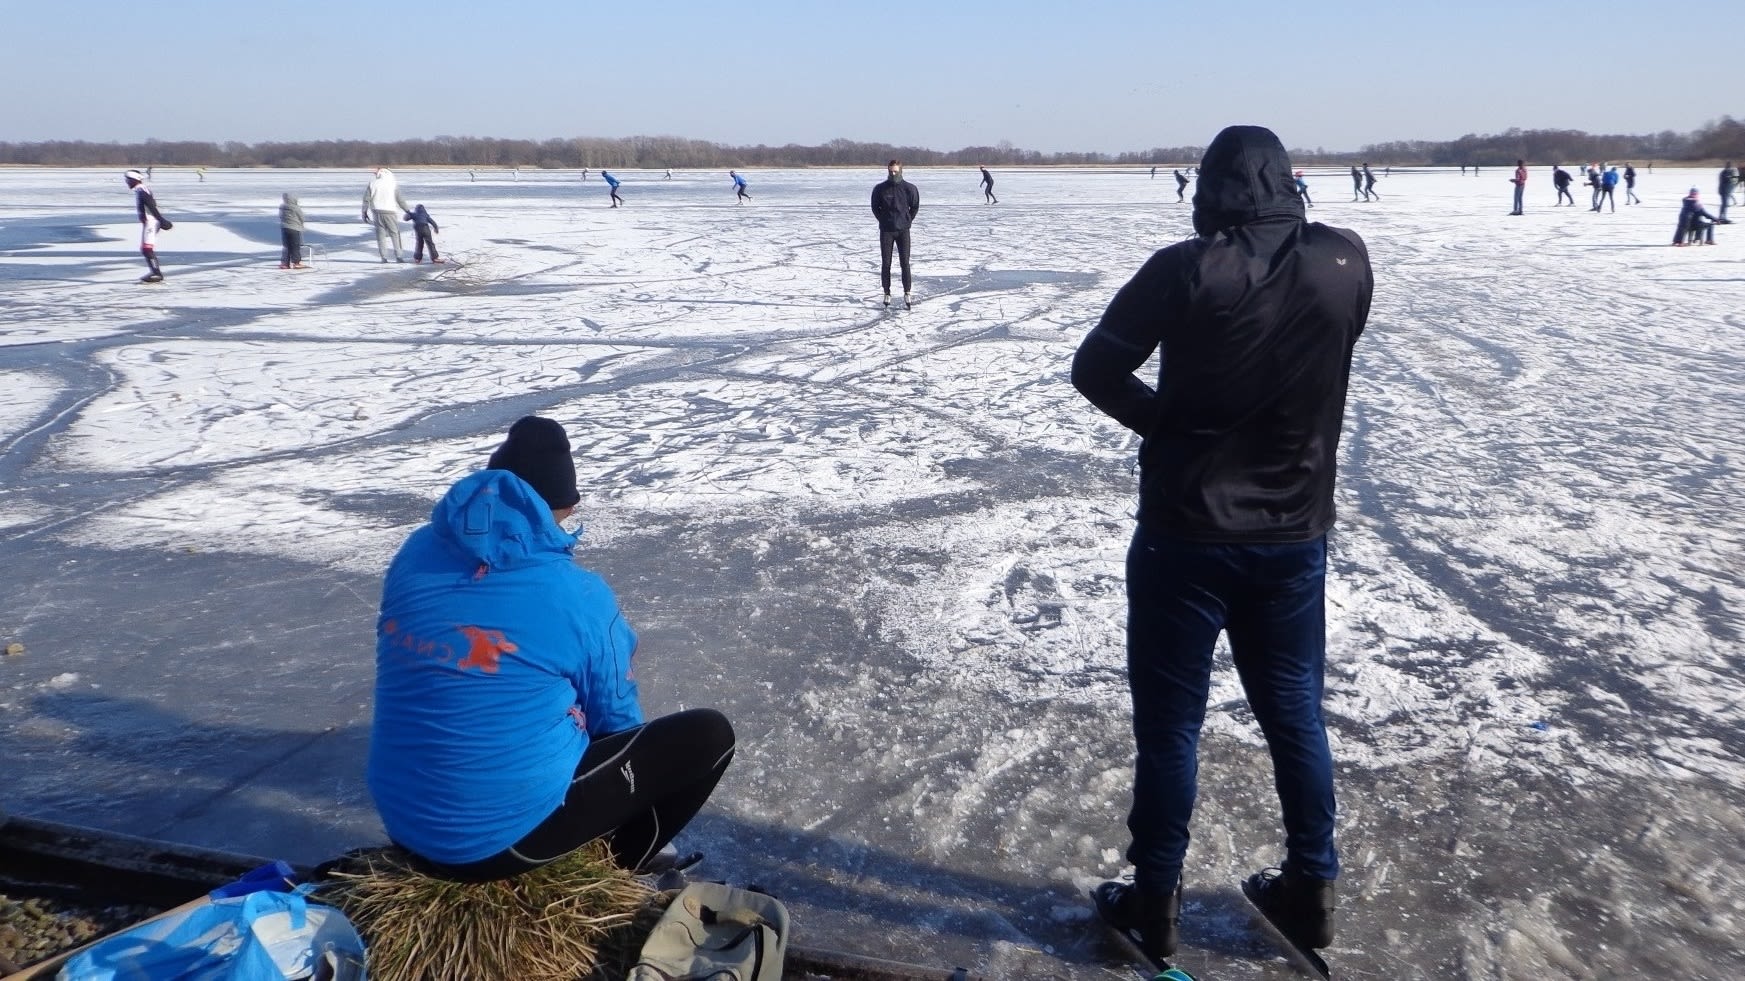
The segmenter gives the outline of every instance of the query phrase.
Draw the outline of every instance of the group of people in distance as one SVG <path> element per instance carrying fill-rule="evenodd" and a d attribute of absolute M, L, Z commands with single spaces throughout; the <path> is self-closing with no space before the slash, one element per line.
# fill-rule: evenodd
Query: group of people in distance
<path fill-rule="evenodd" d="M 1325 646 L 1324 593 L 1338 446 L 1352 352 L 1367 319 L 1374 283 L 1365 243 L 1354 232 L 1307 222 L 1282 142 L 1264 127 L 1224 129 L 1206 151 L 1194 200 L 1194 237 L 1157 252 L 1117 294 L 1072 358 L 1071 383 L 1098 409 L 1141 436 L 1139 520 L 1128 553 L 1128 658 L 1137 759 L 1129 828 L 1134 878 L 1107 882 L 1094 893 L 1099 914 L 1157 957 L 1176 948 L 1189 821 L 1196 795 L 1196 755 L 1217 636 L 1227 631 L 1237 670 L 1272 754 L 1285 831 L 1283 863 L 1250 876 L 1244 891 L 1294 941 L 1311 948 L 1332 944 L 1337 872 L 1333 765 L 1321 709 Z M 709 798 L 737 751 L 732 723 L 707 707 L 646 719 L 633 667 L 639 643 L 605 581 L 575 563 L 576 535 L 564 529 L 581 498 L 567 433 L 557 420 L 530 415 L 514 423 L 483 469 L 457 480 L 395 556 L 385 575 L 377 626 L 376 681 L 367 780 L 385 828 L 431 874 L 463 881 L 500 879 L 546 864 L 591 839 L 603 838 L 621 864 L 644 872 L 681 862 L 672 841 Z M 891 252 L 899 254 L 908 291 L 908 229 L 919 209 L 919 193 L 892 159 L 870 202 L 879 223 L 887 294 Z M 1151 383 L 1136 374 L 1159 347 L 1166 352 Z"/>
<path fill-rule="evenodd" d="M 427 248 L 432 263 L 442 263 L 435 240 L 440 228 L 424 205 L 407 206 L 393 171 L 377 166 L 364 194 L 362 219 L 374 228 L 380 261 L 403 262 L 400 220 L 412 221 L 415 234 L 414 261 L 421 264 Z M 901 165 L 893 159 L 888 166 L 889 178 L 874 189 L 873 212 L 879 223 L 881 242 L 881 280 L 886 308 L 891 304 L 891 267 L 893 250 L 900 261 L 905 307 L 913 306 L 909 225 L 919 208 L 919 192 L 901 178 Z M 1702 206 L 1698 189 L 1693 186 L 1682 203 L 1673 245 L 1714 244 L 1714 226 L 1733 223 L 1726 215 L 1741 181 L 1739 171 L 1730 160 L 1720 172 L 1718 214 L 1711 214 Z M 163 275 L 155 250 L 157 232 L 172 227 L 159 209 L 148 184 L 149 174 L 130 169 L 125 175 L 127 186 L 135 192 L 137 215 L 142 226 L 141 251 L 149 267 L 143 282 L 162 282 Z M 1643 203 L 1635 192 L 1637 171 L 1627 162 L 1621 172 L 1615 164 L 1589 164 L 1584 185 L 1592 188 L 1590 211 L 1616 210 L 1615 189 L 1621 183 L 1626 191 L 1626 205 Z M 295 195 L 286 192 L 279 210 L 282 245 L 280 269 L 302 269 L 304 217 Z M 1380 201 L 1375 173 L 1367 162 L 1351 167 L 1354 201 Z M 1552 165 L 1552 181 L 1558 195 L 1554 206 L 1575 206 L 1572 175 L 1559 164 Z M 1525 160 L 1518 160 L 1510 183 L 1514 185 L 1512 217 L 1523 215 L 1528 169 Z M 738 205 L 752 199 L 745 177 L 735 170 L 728 170 Z M 1305 207 L 1314 207 L 1303 170 L 1293 171 L 1294 191 Z M 993 176 L 985 165 L 978 165 L 985 203 L 997 204 Z M 621 206 L 620 180 L 604 169 L 600 174 L 609 189 L 610 207 Z M 1175 168 L 1178 203 L 1184 200 L 1190 179 Z M 1149 170 L 1154 179 L 1158 168 Z"/>
<path fill-rule="evenodd" d="M 1732 223 L 1726 214 L 1739 183 L 1739 170 L 1728 160 L 1720 171 L 1718 183 L 1719 214 L 1711 214 L 1702 206 L 1699 188 L 1692 186 L 1682 202 L 1672 242 L 1674 246 L 1701 244 L 1714 245 L 1714 225 Z M 1607 208 L 1616 212 L 1615 190 L 1621 182 L 1626 190 L 1626 205 L 1643 203 L 1634 191 L 1638 174 L 1632 164 L 1626 163 L 1621 175 L 1616 165 L 1590 162 L 1583 185 L 1591 188 L 1590 211 L 1598 213 Z M 1554 207 L 1575 206 L 1576 202 L 1570 189 L 1574 177 L 1558 163 L 1552 166 L 1552 179 L 1557 195 Z M 1514 184 L 1512 217 L 1524 214 L 1524 194 L 1529 175 L 1524 159 L 1518 159 L 1510 184 Z"/>

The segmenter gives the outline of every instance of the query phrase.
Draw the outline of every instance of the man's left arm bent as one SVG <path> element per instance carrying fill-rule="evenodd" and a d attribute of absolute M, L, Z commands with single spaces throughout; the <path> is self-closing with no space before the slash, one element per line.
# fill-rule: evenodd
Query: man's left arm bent
<path fill-rule="evenodd" d="M 1149 358 L 1160 342 L 1163 322 L 1173 315 L 1166 302 L 1167 285 L 1177 261 L 1179 246 L 1157 253 L 1116 295 L 1095 328 L 1084 339 L 1074 356 L 1071 379 L 1075 388 L 1102 411 L 1139 436 L 1146 437 L 1154 426 L 1158 394 L 1134 374 Z"/>

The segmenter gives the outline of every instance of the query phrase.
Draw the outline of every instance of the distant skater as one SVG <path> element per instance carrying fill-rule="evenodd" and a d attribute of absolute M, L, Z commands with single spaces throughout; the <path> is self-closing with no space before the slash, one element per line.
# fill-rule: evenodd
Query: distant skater
<path fill-rule="evenodd" d="M 1304 172 L 1301 170 L 1296 170 L 1294 175 L 1297 194 L 1304 203 L 1306 207 L 1313 207 L 1313 203 L 1309 193 L 1308 185 L 1304 177 Z"/>
<path fill-rule="evenodd" d="M 1364 189 L 1365 201 L 1373 200 L 1377 201 L 1381 200 L 1381 196 L 1375 190 L 1376 178 L 1367 162 L 1363 164 L 1362 172 L 1364 180 Z"/>
<path fill-rule="evenodd" d="M 1189 179 L 1183 175 L 1180 169 L 1174 169 L 1173 175 L 1177 185 L 1178 203 L 1185 203 L 1185 189 L 1189 183 Z"/>
<path fill-rule="evenodd" d="M 1462 176 L 1466 176 L 1467 168 L 1463 163 L 1460 167 L 1460 171 Z"/>
<path fill-rule="evenodd" d="M 1732 162 L 1728 161 L 1720 172 L 1718 180 L 1719 200 L 1717 222 L 1724 224 L 1730 224 L 1727 214 L 1735 190 L 1739 182 L 1739 173 Z"/>
<path fill-rule="evenodd" d="M 891 264 L 893 248 L 899 256 L 905 309 L 912 308 L 912 280 L 910 258 L 910 227 L 920 208 L 919 189 L 904 179 L 900 162 L 893 158 L 887 164 L 887 179 L 874 187 L 871 194 L 871 210 L 878 223 L 880 232 L 881 276 L 884 307 L 889 308 L 891 300 Z"/>
<path fill-rule="evenodd" d="M 981 184 L 984 190 L 985 203 L 997 204 L 998 200 L 993 191 L 994 182 L 991 174 L 985 166 L 980 166 L 981 180 Z"/>
<path fill-rule="evenodd" d="M 1524 214 L 1524 193 L 1528 178 L 1528 172 L 1524 160 L 1518 159 L 1515 173 L 1510 182 L 1514 185 L 1513 202 L 1513 209 L 1510 214 L 1514 216 L 1520 216 Z"/>
<path fill-rule="evenodd" d="M 1569 189 L 1573 179 L 1572 175 L 1559 165 L 1554 165 L 1553 172 L 1553 182 L 1558 196 L 1554 206 L 1563 206 L 1565 198 L 1569 205 L 1573 207 L 1576 203 Z"/>
<path fill-rule="evenodd" d="M 422 263 L 424 250 L 428 246 L 431 262 L 435 264 L 445 262 L 439 256 L 435 241 L 435 237 L 440 230 L 437 222 L 432 218 L 423 204 L 418 204 L 407 217 L 414 225 L 415 236 L 414 263 Z"/>
<path fill-rule="evenodd" d="M 1637 173 L 1632 164 L 1627 163 L 1623 174 L 1627 196 L 1626 205 L 1642 203 L 1634 191 Z"/>
<path fill-rule="evenodd" d="M 401 215 L 411 211 L 398 188 L 397 180 L 389 168 L 377 166 L 364 194 L 362 217 L 365 222 L 373 224 L 381 262 L 388 263 L 387 246 L 391 240 L 395 262 L 403 262 L 401 233 L 398 225 Z"/>
<path fill-rule="evenodd" d="M 476 172 L 470 169 L 468 170 L 470 182 L 476 182 Z"/>
<path fill-rule="evenodd" d="M 282 202 L 279 211 L 279 220 L 281 229 L 282 249 L 280 269 L 299 269 L 304 267 L 301 261 L 302 247 L 302 235 L 304 228 L 304 216 L 296 197 L 287 191 L 282 197 Z"/>
<path fill-rule="evenodd" d="M 200 166 L 196 171 L 199 182 L 204 183 L 206 172 L 206 167 Z"/>
<path fill-rule="evenodd" d="M 124 175 L 125 184 L 135 193 L 137 216 L 142 228 L 140 250 L 148 266 L 148 273 L 139 280 L 145 283 L 158 283 L 164 279 L 155 249 L 157 232 L 170 230 L 174 224 L 161 214 L 144 175 L 139 170 L 127 170 Z"/>
<path fill-rule="evenodd" d="M 672 172 L 671 168 L 666 168 L 665 173 L 664 180 L 672 181 Z"/>
<path fill-rule="evenodd" d="M 1150 168 L 1150 179 L 1155 179 L 1157 171 L 1157 167 L 1155 165 Z"/>
<path fill-rule="evenodd" d="M 747 184 L 742 175 L 739 175 L 734 171 L 730 169 L 729 174 L 732 178 L 735 191 L 737 203 L 741 205 L 747 200 L 751 199 L 747 189 Z"/>
<path fill-rule="evenodd" d="M 601 172 L 602 179 L 608 184 L 610 193 L 611 207 L 616 208 L 622 204 L 622 199 L 618 192 L 620 181 L 604 169 Z"/>
<path fill-rule="evenodd" d="M 1681 247 L 1690 244 L 1714 245 L 1714 226 L 1720 219 L 1706 211 L 1700 203 L 1698 188 L 1692 187 L 1682 203 L 1674 238 L 1673 245 Z"/>
<path fill-rule="evenodd" d="M 1363 177 L 1362 173 L 1357 166 L 1353 165 L 1350 170 L 1354 191 L 1353 202 L 1364 200 L 1363 195 Z"/>

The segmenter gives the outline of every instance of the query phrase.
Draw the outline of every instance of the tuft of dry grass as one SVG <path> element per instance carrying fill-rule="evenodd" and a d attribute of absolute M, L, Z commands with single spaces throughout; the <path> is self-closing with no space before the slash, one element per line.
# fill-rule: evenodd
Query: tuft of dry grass
<path fill-rule="evenodd" d="M 321 884 L 316 897 L 341 909 L 357 927 L 368 945 L 370 974 L 381 981 L 441 981 L 447 979 L 517 978 L 532 981 L 570 981 L 589 976 L 622 978 L 659 915 L 661 903 L 650 887 L 613 863 L 603 842 L 596 841 L 556 862 L 508 880 L 476 884 L 452 883 L 418 873 L 403 850 L 388 848 L 352 855 Z"/>

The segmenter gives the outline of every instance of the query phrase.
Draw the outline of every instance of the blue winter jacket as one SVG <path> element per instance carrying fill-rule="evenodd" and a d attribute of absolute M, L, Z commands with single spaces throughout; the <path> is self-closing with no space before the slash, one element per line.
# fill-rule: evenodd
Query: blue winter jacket
<path fill-rule="evenodd" d="M 631 664 L 637 638 L 623 620 L 613 593 L 600 577 L 575 565 L 571 553 L 577 539 L 555 524 L 550 509 L 526 482 L 506 470 L 483 470 L 457 482 L 434 508 L 430 523 L 412 534 L 388 567 L 377 628 L 377 675 L 367 781 L 383 823 L 392 840 L 429 860 L 458 865 L 494 856 L 520 839 L 558 808 L 591 737 L 621 731 L 643 723 Z"/>
<path fill-rule="evenodd" d="M 1616 169 L 1614 168 L 1606 171 L 1602 178 L 1602 187 L 1605 189 L 1613 189 L 1619 183 L 1619 175 Z"/>
<path fill-rule="evenodd" d="M 610 187 L 615 189 L 620 186 L 620 181 L 609 173 L 602 170 L 602 178 L 608 183 Z"/>

